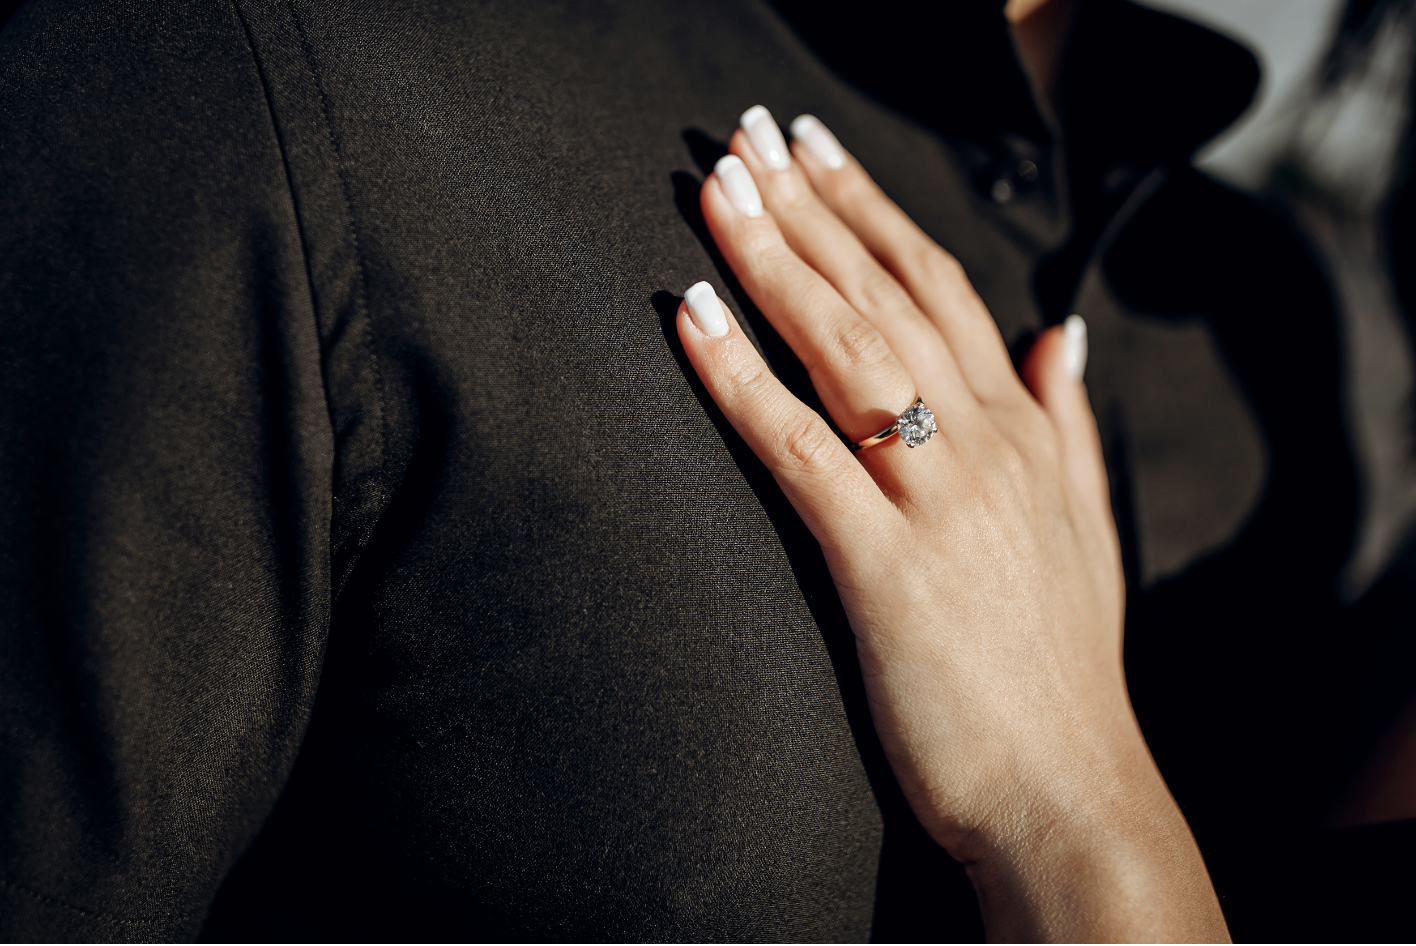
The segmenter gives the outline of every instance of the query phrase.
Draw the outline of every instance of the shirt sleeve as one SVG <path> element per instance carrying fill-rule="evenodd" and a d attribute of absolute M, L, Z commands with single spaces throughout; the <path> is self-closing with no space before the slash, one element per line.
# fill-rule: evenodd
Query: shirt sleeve
<path fill-rule="evenodd" d="M 120 4 L 37 0 L 21 7 L 0 32 L 0 734 L 0 937 L 11 941 L 184 939 L 195 937 L 222 877 L 260 829 L 293 766 L 314 700 L 328 625 L 335 442 L 301 230 L 258 67 L 235 8 L 219 2 Z"/>

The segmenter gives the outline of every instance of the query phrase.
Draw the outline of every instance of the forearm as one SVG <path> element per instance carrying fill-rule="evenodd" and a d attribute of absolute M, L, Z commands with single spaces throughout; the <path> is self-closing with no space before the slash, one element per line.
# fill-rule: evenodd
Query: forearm
<path fill-rule="evenodd" d="M 1134 941 L 1228 942 L 1227 928 L 1202 858 L 1185 821 L 1142 746 L 1106 777 L 1067 786 L 1054 783 L 1019 790 L 998 813 L 991 828 L 972 834 L 963 857 L 977 890 L 990 941 Z"/>

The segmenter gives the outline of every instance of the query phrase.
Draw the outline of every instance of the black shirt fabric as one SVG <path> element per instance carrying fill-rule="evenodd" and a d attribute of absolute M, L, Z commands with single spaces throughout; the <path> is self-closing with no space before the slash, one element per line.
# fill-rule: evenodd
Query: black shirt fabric
<path fill-rule="evenodd" d="M 977 937 L 982 931 L 963 873 L 913 822 L 874 739 L 849 630 L 815 542 L 694 378 L 673 332 L 676 292 L 706 277 L 747 324 L 782 379 L 810 399 L 805 375 L 723 266 L 697 215 L 697 184 L 747 105 L 818 114 L 904 208 L 961 261 L 1017 353 L 1041 327 L 1081 310 L 1091 327 L 1090 392 L 1103 427 L 1129 571 L 1128 673 L 1146 735 L 1204 847 L 1233 923 L 1260 916 L 1293 885 L 1251 878 L 1320 818 L 1355 750 L 1393 711 L 1340 703 L 1390 659 L 1406 584 L 1366 612 L 1338 607 L 1333 584 L 1350 542 L 1355 486 L 1342 420 L 1335 314 L 1322 272 L 1279 217 L 1186 168 L 1189 152 L 1244 107 L 1257 77 L 1251 56 L 1212 34 L 1119 2 L 1087 5 L 1065 81 L 1091 93 L 1055 117 L 1033 106 L 996 2 L 921 15 L 886 3 L 872 27 L 753 2 L 106 2 L 30 0 L 0 32 L 0 492 L 0 720 L 0 932 L 13 939 L 401 939 L 828 940 Z M 1177 62 L 1223 78 L 1198 105 Z M 1135 54 L 1136 29 L 1171 57 Z M 953 87 L 919 86 L 932 62 Z"/>

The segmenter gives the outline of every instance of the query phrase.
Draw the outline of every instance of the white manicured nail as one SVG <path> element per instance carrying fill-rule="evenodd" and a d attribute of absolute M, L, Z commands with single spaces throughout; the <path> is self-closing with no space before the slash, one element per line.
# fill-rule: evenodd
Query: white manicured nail
<path fill-rule="evenodd" d="M 768 110 L 759 104 L 744 112 L 740 118 L 740 125 L 747 134 L 756 152 L 768 166 L 774 170 L 786 170 L 790 165 L 790 154 L 780 130 Z"/>
<path fill-rule="evenodd" d="M 705 281 L 700 281 L 686 290 L 684 295 L 692 320 L 701 332 L 712 337 L 722 337 L 728 333 L 728 324 L 724 308 L 710 284 Z"/>
<path fill-rule="evenodd" d="M 1088 339 L 1086 323 L 1080 315 L 1072 314 L 1064 321 L 1064 365 L 1069 375 L 1079 382 L 1083 378 L 1086 366 L 1088 354 Z"/>
<path fill-rule="evenodd" d="M 845 152 L 835 135 L 816 117 L 808 114 L 802 114 L 792 121 L 790 128 L 793 138 L 802 142 L 831 169 L 841 169 L 845 163 Z"/>
<path fill-rule="evenodd" d="M 760 217 L 764 211 L 760 195 L 751 174 L 742 160 L 734 155 L 727 155 L 717 161 L 714 170 L 728 199 L 737 210 L 750 217 Z"/>

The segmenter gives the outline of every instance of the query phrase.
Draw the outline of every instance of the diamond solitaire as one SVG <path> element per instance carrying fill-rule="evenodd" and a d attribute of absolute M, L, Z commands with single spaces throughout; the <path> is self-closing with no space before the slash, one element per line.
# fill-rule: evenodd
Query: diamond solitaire
<path fill-rule="evenodd" d="M 923 444 L 929 440 L 938 429 L 932 412 L 921 401 L 917 401 L 900 414 L 897 422 L 899 435 L 908 447 L 912 448 Z"/>
<path fill-rule="evenodd" d="M 900 414 L 892 425 L 879 433 L 866 439 L 849 445 L 852 450 L 860 450 L 883 442 L 898 434 L 908 447 L 912 448 L 927 442 L 937 429 L 933 413 L 923 405 L 922 399 L 917 398 L 913 404 Z"/>

